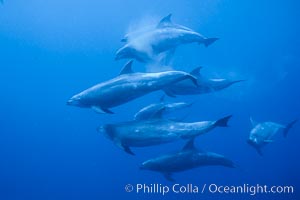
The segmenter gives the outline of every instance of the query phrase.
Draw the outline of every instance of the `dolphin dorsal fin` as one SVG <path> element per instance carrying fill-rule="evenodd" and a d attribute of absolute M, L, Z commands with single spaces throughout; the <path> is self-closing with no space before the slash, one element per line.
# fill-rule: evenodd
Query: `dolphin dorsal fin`
<path fill-rule="evenodd" d="M 191 71 L 190 74 L 194 76 L 200 76 L 200 71 L 203 67 L 200 66 L 196 68 Z"/>
<path fill-rule="evenodd" d="M 255 119 L 254 121 L 252 117 L 250 117 L 250 121 L 253 127 L 254 127 L 259 123 L 255 121 Z"/>
<path fill-rule="evenodd" d="M 194 138 L 193 138 L 189 140 L 182 149 L 182 151 L 195 150 L 196 150 L 195 146 L 194 145 Z"/>
<path fill-rule="evenodd" d="M 133 60 L 130 60 L 130 61 L 126 63 L 120 72 L 119 75 L 128 74 L 133 73 L 132 68 L 132 66 Z"/>
<path fill-rule="evenodd" d="M 157 26 L 157 28 L 161 28 L 173 26 L 173 24 L 171 20 L 171 18 L 172 14 L 170 12 L 170 14 L 166 16 L 161 19 Z"/>

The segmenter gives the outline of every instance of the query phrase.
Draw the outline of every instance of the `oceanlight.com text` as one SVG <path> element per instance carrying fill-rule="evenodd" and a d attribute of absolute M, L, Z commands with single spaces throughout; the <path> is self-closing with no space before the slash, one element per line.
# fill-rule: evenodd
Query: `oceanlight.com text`
<path fill-rule="evenodd" d="M 151 184 L 128 184 L 124 187 L 126 192 L 133 192 L 137 194 L 157 194 L 166 195 L 170 193 L 177 194 L 247 194 L 252 196 L 260 194 L 294 194 L 294 186 L 285 186 L 277 185 L 271 186 L 258 184 L 254 185 L 245 184 L 239 185 L 220 185 L 212 183 L 213 184 L 205 184 L 201 185 L 191 184 L 178 184 L 178 183 L 171 185 L 167 185 L 155 183 Z"/>

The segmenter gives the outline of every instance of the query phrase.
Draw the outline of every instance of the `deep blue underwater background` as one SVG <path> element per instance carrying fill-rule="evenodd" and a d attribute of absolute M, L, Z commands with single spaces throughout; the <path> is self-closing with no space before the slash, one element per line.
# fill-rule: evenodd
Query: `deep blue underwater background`
<path fill-rule="evenodd" d="M 299 160 L 300 124 L 296 124 L 285 140 L 281 134 L 276 135 L 275 142 L 265 147 L 263 157 L 259 156 L 246 142 L 251 126 L 249 119 L 251 115 L 256 121 L 272 121 L 284 124 L 300 117 L 299 68 L 300 64 L 299 49 L 300 44 L 299 11 L 299 2 L 292 0 L 265 1 L 261 0 L 244 1 L 236 0 L 166 0 L 162 1 L 130 0 L 126 1 L 116 0 L 104 1 L 54 0 L 50 1 L 28 0 L 5 0 L 0 7 L 0 86 L 1 90 L 0 107 L 0 200 L 51 199 L 86 199 L 91 200 L 112 198 L 133 199 L 160 199 L 161 195 L 153 195 L 126 193 L 123 187 L 128 183 L 153 183 L 170 184 L 158 173 L 138 170 L 140 163 L 147 159 L 162 154 L 180 150 L 185 141 L 147 148 L 133 149 L 137 155 L 133 157 L 123 152 L 95 130 L 100 124 L 130 120 L 136 111 L 147 104 L 157 102 L 162 93 L 156 92 L 134 101 L 112 109 L 117 114 L 111 115 L 100 115 L 88 109 L 66 106 L 66 101 L 73 95 L 95 84 L 116 76 L 126 61 L 114 61 L 115 52 L 123 44 L 119 41 L 131 25 L 147 21 L 156 21 L 172 12 L 174 22 L 182 24 L 210 37 L 221 38 L 208 48 L 194 44 L 178 47 L 171 66 L 175 69 L 189 71 L 198 66 L 204 66 L 202 74 L 210 77 L 248 80 L 216 93 L 196 96 L 179 97 L 175 99 L 167 98 L 171 102 L 178 101 L 195 102 L 192 108 L 187 109 L 188 116 L 187 121 L 215 120 L 229 114 L 234 114 L 229 128 L 219 128 L 196 139 L 196 146 L 202 149 L 222 154 L 236 162 L 239 168 L 233 169 L 218 167 L 199 168 L 174 175 L 178 183 L 237 185 L 242 184 L 294 185 L 294 194 L 256 195 L 256 199 L 299 199 L 300 179 L 299 174 L 300 164 Z M 219 195 L 206 193 L 197 195 L 187 194 L 181 195 L 169 194 L 164 199 L 250 199 L 250 195 Z M 135 62 L 133 66 L 135 71 L 146 71 L 145 65 Z"/>

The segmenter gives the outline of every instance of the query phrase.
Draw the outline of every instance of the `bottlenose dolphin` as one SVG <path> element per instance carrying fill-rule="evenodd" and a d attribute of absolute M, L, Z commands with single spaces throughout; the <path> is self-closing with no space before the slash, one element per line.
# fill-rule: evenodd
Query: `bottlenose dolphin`
<path fill-rule="evenodd" d="M 283 129 L 283 133 L 284 137 L 287 137 L 287 135 L 292 126 L 298 121 L 296 120 L 295 120 L 291 122 L 287 125 L 285 126 L 277 123 L 271 122 L 266 122 L 258 123 L 251 119 L 250 120 L 252 124 L 252 129 L 250 132 L 249 138 L 247 141 L 247 143 L 254 147 L 261 156 L 262 154 L 262 153 L 261 149 L 267 144 L 273 142 L 273 138 L 276 133 L 281 129 Z"/>
<path fill-rule="evenodd" d="M 206 121 L 190 123 L 176 122 L 171 120 L 163 119 L 162 118 L 163 109 L 152 116 L 152 119 L 144 120 L 136 120 L 125 122 L 118 123 L 114 124 L 106 124 L 103 126 L 99 127 L 98 131 L 103 132 L 106 137 L 114 142 L 117 146 L 121 148 L 126 152 L 130 154 L 134 155 L 130 148 L 131 147 L 143 147 L 162 144 L 176 141 L 182 139 L 190 139 L 205 133 L 217 127 L 227 127 L 227 123 L 231 116 L 225 117 L 216 121 Z"/>
<path fill-rule="evenodd" d="M 168 71 L 156 73 L 133 73 L 132 68 L 132 61 L 129 61 L 124 67 L 120 73 L 117 77 L 107 81 L 100 83 L 77 94 L 70 98 L 67 102 L 68 105 L 72 105 L 80 107 L 91 108 L 100 113 L 114 113 L 108 109 L 114 107 L 115 107 L 140 97 L 145 95 L 151 92 L 159 90 L 164 88 L 179 81 L 187 79 L 191 79 L 194 83 L 197 88 L 197 83 L 196 78 L 189 74 L 185 72 L 179 71 Z"/>
<path fill-rule="evenodd" d="M 117 51 L 115 60 L 124 59 L 135 59 L 141 62 L 148 62 L 153 61 L 162 60 L 166 57 L 170 57 L 174 53 L 176 48 L 180 45 L 197 42 L 195 43 L 203 44 L 207 47 L 208 46 L 217 40 L 217 38 L 207 38 L 196 32 L 188 28 L 178 25 L 174 25 L 171 21 L 171 15 L 168 15 L 158 24 L 156 28 L 150 31 L 144 32 L 140 34 L 133 38 L 121 48 Z"/>
<path fill-rule="evenodd" d="M 171 26 L 174 28 L 186 30 L 190 31 L 194 31 L 193 30 L 189 28 L 178 24 L 173 23 L 169 23 L 171 22 L 171 18 L 172 14 L 170 14 L 162 18 L 158 24 L 159 25 L 154 25 L 143 27 L 142 28 L 128 33 L 124 35 L 124 36 L 121 40 L 121 42 L 128 42 L 128 40 L 133 39 L 138 36 L 147 32 L 147 31 L 151 31 L 158 27 L 162 27 L 162 26 L 166 27 Z"/>
<path fill-rule="evenodd" d="M 176 153 L 163 155 L 146 161 L 141 164 L 140 169 L 147 170 L 155 171 L 159 172 L 163 174 L 167 180 L 172 181 L 176 181 L 172 177 L 172 173 L 177 172 L 188 170 L 199 167 L 206 166 L 223 166 L 233 168 L 237 167 L 233 162 L 222 155 L 211 152 L 206 152 L 197 150 L 194 145 L 194 139 L 190 139 L 186 144 L 181 151 Z"/>
<path fill-rule="evenodd" d="M 163 101 L 163 98 L 162 98 L 160 103 L 157 103 L 151 104 L 143 108 L 136 113 L 134 117 L 135 120 L 144 120 L 151 119 L 153 115 L 155 115 L 159 110 L 163 109 L 165 115 L 166 114 L 170 113 L 176 110 L 182 109 L 188 107 L 189 107 L 193 104 L 191 103 L 179 102 L 171 103 L 167 103 Z"/>
<path fill-rule="evenodd" d="M 165 93 L 169 96 L 174 97 L 177 95 L 195 95 L 209 93 L 221 90 L 226 88 L 232 85 L 233 84 L 244 81 L 246 80 L 237 80 L 233 81 L 226 79 L 210 79 L 202 76 L 200 72 L 201 68 L 203 67 L 198 67 L 196 68 L 190 72 L 190 74 L 196 77 L 197 77 L 198 87 L 193 87 L 189 82 L 185 81 L 180 82 L 173 84 L 168 87 L 164 89 Z"/>

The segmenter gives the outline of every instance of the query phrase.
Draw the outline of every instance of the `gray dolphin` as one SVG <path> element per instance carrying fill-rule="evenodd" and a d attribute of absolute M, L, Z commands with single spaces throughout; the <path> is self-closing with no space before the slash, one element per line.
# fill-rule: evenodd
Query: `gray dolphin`
<path fill-rule="evenodd" d="M 107 124 L 103 126 L 99 127 L 98 131 L 103 132 L 106 137 L 114 142 L 118 146 L 128 153 L 134 155 L 130 148 L 131 147 L 143 147 L 162 144 L 176 141 L 182 139 L 189 139 L 198 136 L 207 132 L 217 127 L 227 127 L 227 123 L 231 116 L 225 117 L 216 121 L 206 121 L 190 123 L 178 122 L 160 118 L 162 117 L 163 109 L 156 113 L 156 115 L 152 116 L 152 119 L 144 120 L 136 120 L 114 124 Z"/>
<path fill-rule="evenodd" d="M 185 72 L 181 71 L 168 71 L 156 73 L 132 73 L 132 61 L 129 61 L 124 67 L 121 72 L 119 76 L 110 80 L 100 83 L 77 94 L 72 97 L 67 101 L 67 105 L 71 105 L 80 107 L 91 108 L 100 113 L 114 113 L 108 109 L 114 107 L 115 107 L 140 97 L 145 95 L 151 92 L 159 90 L 164 88 L 179 81 L 187 79 L 191 79 L 194 83 L 197 88 L 197 83 L 196 78 L 189 74 Z"/>
<path fill-rule="evenodd" d="M 226 79 L 210 79 L 202 76 L 200 72 L 201 68 L 203 67 L 198 67 L 196 68 L 190 72 L 190 74 L 196 77 L 197 77 L 198 87 L 193 87 L 189 82 L 185 81 L 179 82 L 171 85 L 165 89 L 164 88 L 165 93 L 169 96 L 174 97 L 177 95 L 195 95 L 209 93 L 221 90 L 226 88 L 232 85 L 233 84 L 244 81 L 246 80 L 237 80 L 233 81 Z"/>
<path fill-rule="evenodd" d="M 295 120 L 291 122 L 287 125 L 285 126 L 277 123 L 271 122 L 266 122 L 258 123 L 251 119 L 252 127 L 253 127 L 248 138 L 247 143 L 255 148 L 260 155 L 262 155 L 262 147 L 263 147 L 267 144 L 273 142 L 273 138 L 276 133 L 281 129 L 283 130 L 283 134 L 285 138 L 292 127 L 297 121 L 298 120 Z"/>
<path fill-rule="evenodd" d="M 121 42 L 128 42 L 129 39 L 134 39 L 134 37 L 138 37 L 138 36 L 147 32 L 147 31 L 151 31 L 156 28 L 159 27 L 163 26 L 165 27 L 172 26 L 174 28 L 186 30 L 190 31 L 194 31 L 193 30 L 187 27 L 177 24 L 171 23 L 171 18 L 172 14 L 170 14 L 162 18 L 158 24 L 159 25 L 154 26 L 150 26 L 144 27 L 142 28 L 126 34 L 124 36 L 121 40 Z"/>
<path fill-rule="evenodd" d="M 164 114 L 167 114 L 173 112 L 173 111 L 189 107 L 193 104 L 191 103 L 179 102 L 171 103 L 167 103 L 163 101 L 163 99 L 162 98 L 160 103 L 157 103 L 151 104 L 143 108 L 136 113 L 134 117 L 135 120 L 144 120 L 151 119 L 153 115 L 155 115 L 158 111 L 162 109 L 164 110 Z"/>
<path fill-rule="evenodd" d="M 146 161 L 141 164 L 140 169 L 154 171 L 159 172 L 163 174 L 167 180 L 172 181 L 176 181 L 172 177 L 172 173 L 177 172 L 188 170 L 199 167 L 206 166 L 223 166 L 231 168 L 235 168 L 236 167 L 233 162 L 222 155 L 211 152 L 205 152 L 197 150 L 194 145 L 194 139 L 189 140 L 181 151 L 176 153 L 163 155 Z"/>
<path fill-rule="evenodd" d="M 127 43 L 121 48 L 117 51 L 115 59 L 117 60 L 122 59 L 135 59 L 141 62 L 148 62 L 153 61 L 162 60 L 166 57 L 170 57 L 174 53 L 176 48 L 180 45 L 197 42 L 195 43 L 203 44 L 207 47 L 219 38 L 207 38 L 196 32 L 188 28 L 178 25 L 174 25 L 171 21 L 171 13 L 160 22 L 155 29 L 138 34 L 138 35 Z"/>

